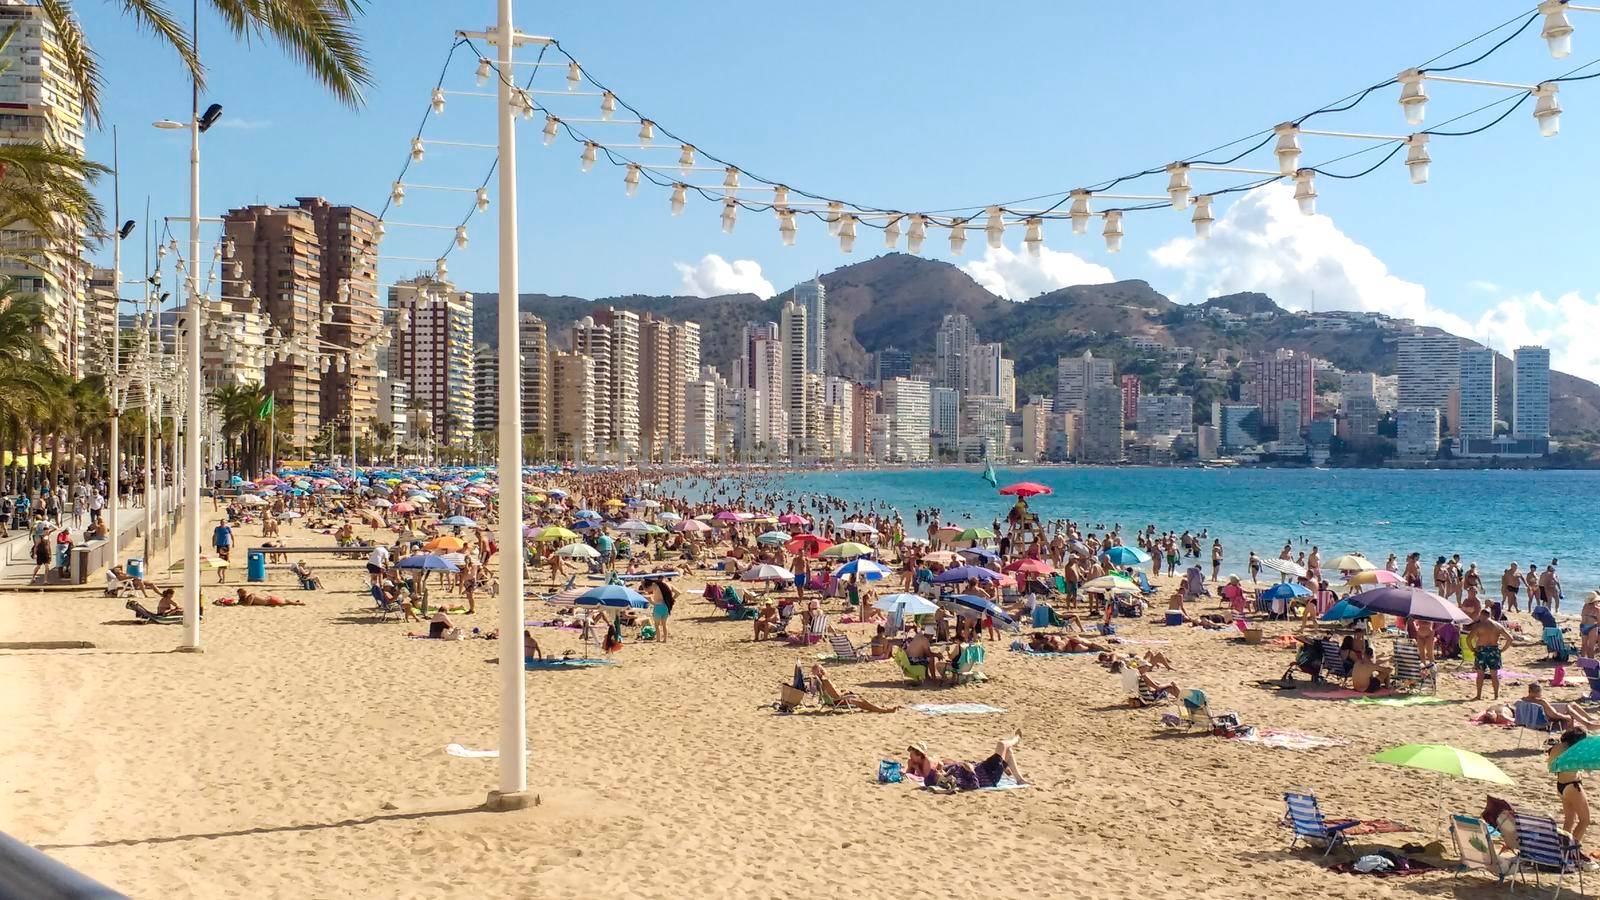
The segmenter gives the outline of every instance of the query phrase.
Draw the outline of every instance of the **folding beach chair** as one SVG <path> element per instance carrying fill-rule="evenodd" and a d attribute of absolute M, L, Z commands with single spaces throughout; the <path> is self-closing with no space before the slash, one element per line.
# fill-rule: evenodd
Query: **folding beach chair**
<path fill-rule="evenodd" d="M 1181 700 L 1184 713 L 1185 727 L 1186 731 L 1198 724 L 1203 718 L 1205 729 L 1212 730 L 1214 723 L 1213 717 L 1209 709 L 1209 701 L 1207 696 L 1202 690 L 1194 689 L 1185 692 Z"/>
<path fill-rule="evenodd" d="M 1353 821 L 1330 826 L 1325 821 L 1313 794 L 1285 793 L 1287 823 L 1293 832 L 1290 849 L 1294 848 L 1296 842 L 1304 841 L 1309 845 L 1319 841 L 1326 844 L 1323 856 L 1327 856 L 1337 846 L 1343 845 L 1348 849 L 1349 843 L 1342 831 L 1360 823 Z"/>
<path fill-rule="evenodd" d="M 1559 832 L 1553 818 L 1514 812 L 1520 855 L 1519 877 L 1526 884 L 1526 873 L 1530 868 L 1535 876 L 1536 887 L 1540 886 L 1540 872 L 1545 869 L 1555 872 L 1557 877 L 1556 888 L 1551 900 L 1556 900 L 1560 893 L 1565 874 L 1576 872 L 1579 878 L 1580 894 L 1584 893 L 1582 860 L 1577 847 L 1568 836 Z"/>
<path fill-rule="evenodd" d="M 822 642 L 825 638 L 828 625 L 828 616 L 819 614 L 813 617 L 810 627 L 803 633 L 789 637 L 789 643 L 799 645 L 809 645 Z"/>
<path fill-rule="evenodd" d="M 1550 654 L 1549 659 L 1561 663 L 1565 663 L 1578 656 L 1579 652 L 1571 643 L 1567 642 L 1563 630 L 1559 628 L 1546 626 L 1543 631 L 1543 641 Z"/>
<path fill-rule="evenodd" d="M 1437 686 L 1435 665 L 1431 664 L 1423 665 L 1417 643 L 1408 639 L 1401 639 L 1395 643 L 1393 652 L 1394 672 L 1392 683 L 1398 689 L 1405 691 L 1422 691 L 1433 693 Z"/>
<path fill-rule="evenodd" d="M 1600 701 L 1600 660 L 1579 657 L 1577 663 L 1584 673 L 1590 689 L 1588 696 L 1582 699 L 1588 702 Z"/>
<path fill-rule="evenodd" d="M 1527 731 L 1533 731 L 1545 734 L 1560 731 L 1562 726 L 1550 720 L 1541 706 L 1528 700 L 1518 700 L 1513 705 L 1514 724 L 1518 727 L 1518 748 Z"/>
<path fill-rule="evenodd" d="M 369 589 L 375 605 L 371 610 L 381 622 L 404 614 L 400 603 L 388 601 L 381 587 L 374 585 Z"/>
<path fill-rule="evenodd" d="M 1142 594 L 1146 596 L 1154 595 L 1158 591 L 1150 582 L 1143 569 L 1137 569 L 1139 587 Z"/>
<path fill-rule="evenodd" d="M 1520 855 L 1515 852 L 1502 856 L 1490 835 L 1486 824 L 1479 818 L 1454 813 L 1451 817 L 1450 830 L 1460 860 L 1454 872 L 1454 879 L 1458 879 L 1463 873 L 1475 870 L 1482 870 L 1494 875 L 1499 884 L 1516 875 L 1521 865 Z"/>
<path fill-rule="evenodd" d="M 905 676 L 909 680 L 919 684 L 926 680 L 928 671 L 926 666 L 921 664 L 913 665 L 902 647 L 896 647 L 892 652 L 892 658 Z"/>
<path fill-rule="evenodd" d="M 953 681 L 957 684 L 987 680 L 981 670 L 981 666 L 985 658 L 985 651 L 981 644 L 973 643 L 963 648 L 956 660 L 952 674 Z"/>
<path fill-rule="evenodd" d="M 834 655 L 830 661 L 837 662 L 860 662 L 869 660 L 870 656 L 855 646 L 846 635 L 838 632 L 830 632 L 826 636 Z"/>
<path fill-rule="evenodd" d="M 1322 664 L 1325 677 L 1337 681 L 1343 681 L 1349 677 L 1349 667 L 1343 657 L 1340 642 L 1331 638 L 1326 638 L 1321 641 L 1322 651 Z"/>

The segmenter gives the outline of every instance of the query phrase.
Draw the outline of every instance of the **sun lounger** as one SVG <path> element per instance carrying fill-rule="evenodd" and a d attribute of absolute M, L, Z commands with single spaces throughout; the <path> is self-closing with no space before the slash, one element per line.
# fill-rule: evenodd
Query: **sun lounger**
<path fill-rule="evenodd" d="M 149 610 L 134 599 L 129 599 L 125 605 L 128 609 L 132 611 L 138 620 L 143 623 L 154 624 L 181 624 L 183 618 L 181 614 L 175 614 L 159 616 Z"/>
<path fill-rule="evenodd" d="M 813 617 L 811 625 L 806 631 L 789 637 L 789 643 L 799 646 L 803 646 L 820 643 L 825 639 L 829 619 L 826 615 L 818 614 Z"/>
<path fill-rule="evenodd" d="M 1129 701 L 1140 706 L 1149 706 L 1172 698 L 1165 691 L 1153 692 L 1144 687 L 1139 671 L 1131 665 L 1127 665 L 1123 669 L 1120 676 Z"/>
<path fill-rule="evenodd" d="M 1498 883 L 1504 883 L 1507 879 L 1516 875 L 1521 865 L 1520 855 L 1514 852 L 1504 855 L 1500 853 L 1489 833 L 1487 825 L 1479 818 L 1457 814 L 1451 816 L 1450 831 L 1456 847 L 1459 860 L 1454 875 L 1457 880 L 1461 874 L 1474 870 L 1483 870 L 1495 876 Z"/>
<path fill-rule="evenodd" d="M 849 638 L 844 634 L 836 632 L 829 632 L 826 637 L 833 651 L 832 662 L 855 662 L 868 661 L 871 656 L 852 644 Z"/>
<path fill-rule="evenodd" d="M 1142 594 L 1146 596 L 1154 595 L 1158 590 L 1151 584 L 1143 569 L 1137 570 L 1139 587 Z"/>
<path fill-rule="evenodd" d="M 1560 724 L 1549 719 L 1542 706 L 1527 700 L 1518 700 L 1513 705 L 1513 713 L 1514 723 L 1518 729 L 1518 747 L 1528 730 L 1546 734 L 1562 730 Z"/>
<path fill-rule="evenodd" d="M 1284 793 L 1287 810 L 1286 819 L 1293 832 L 1290 848 L 1294 848 L 1296 842 L 1305 841 L 1309 846 L 1319 841 L 1325 844 L 1323 855 L 1327 856 L 1336 847 L 1342 845 L 1348 847 L 1348 841 L 1343 831 L 1360 823 L 1354 820 L 1330 826 L 1321 814 L 1316 798 L 1312 794 Z"/>
<path fill-rule="evenodd" d="M 1413 640 L 1402 639 L 1395 642 L 1393 655 L 1394 669 L 1392 684 L 1396 689 L 1408 691 L 1422 691 L 1433 693 L 1436 689 L 1436 667 L 1432 664 L 1424 665 L 1421 660 L 1419 649 Z"/>
<path fill-rule="evenodd" d="M 1527 871 L 1531 869 L 1534 874 L 1536 887 L 1540 885 L 1540 870 L 1549 870 L 1556 873 L 1557 881 L 1553 900 L 1559 896 L 1565 873 L 1577 872 L 1579 878 L 1580 894 L 1584 893 L 1582 860 L 1577 847 L 1568 835 L 1559 832 L 1553 818 L 1514 812 L 1520 855 L 1519 877 L 1525 884 Z"/>
<path fill-rule="evenodd" d="M 1590 689 L 1588 696 L 1582 699 L 1589 702 L 1600 701 L 1600 660 L 1589 658 L 1578 658 L 1577 663 L 1584 673 Z"/>
<path fill-rule="evenodd" d="M 1347 662 L 1344 658 L 1339 641 L 1329 638 L 1321 640 L 1322 650 L 1322 664 L 1324 677 L 1339 682 L 1345 681 L 1350 674 Z"/>
<path fill-rule="evenodd" d="M 921 664 L 913 665 L 902 647 L 896 647 L 892 652 L 892 658 L 899 667 L 907 679 L 920 684 L 926 680 L 928 672 L 927 666 Z"/>

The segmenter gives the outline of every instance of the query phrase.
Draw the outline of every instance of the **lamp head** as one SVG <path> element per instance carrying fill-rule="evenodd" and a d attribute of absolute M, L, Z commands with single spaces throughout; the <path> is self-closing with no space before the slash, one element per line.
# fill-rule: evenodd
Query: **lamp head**
<path fill-rule="evenodd" d="M 119 228 L 117 233 L 119 238 L 125 238 L 135 229 L 136 225 L 135 220 L 129 219 Z"/>
<path fill-rule="evenodd" d="M 220 118 L 223 109 L 221 105 L 213 103 L 202 113 L 199 119 L 199 130 L 203 133 L 207 131 Z"/>

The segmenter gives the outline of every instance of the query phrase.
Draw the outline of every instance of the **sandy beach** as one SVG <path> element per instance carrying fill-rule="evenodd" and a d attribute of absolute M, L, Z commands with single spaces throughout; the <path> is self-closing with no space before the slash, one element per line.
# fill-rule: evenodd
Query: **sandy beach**
<path fill-rule="evenodd" d="M 3 713 L 0 828 L 134 897 L 750 896 L 971 897 L 1317 897 L 1448 896 L 1450 871 L 1384 880 L 1326 872 L 1314 852 L 1287 850 L 1282 791 L 1312 789 L 1328 815 L 1399 820 L 1419 833 L 1357 837 L 1358 847 L 1432 841 L 1442 792 L 1446 809 L 1477 814 L 1489 786 L 1374 764 L 1365 758 L 1397 743 L 1439 741 L 1488 755 L 1518 782 L 1493 791 L 1534 813 L 1559 813 L 1536 736 L 1466 722 L 1483 708 L 1451 660 L 1438 682 L 1447 704 L 1398 708 L 1313 699 L 1256 685 L 1282 674 L 1291 652 L 1222 633 L 1142 621 L 1121 627 L 1118 636 L 1154 642 L 1174 658 L 1178 685 L 1205 689 L 1215 710 L 1238 710 L 1246 723 L 1334 738 L 1344 745 L 1300 753 L 1161 726 L 1162 708 L 1128 709 L 1118 681 L 1087 656 L 1037 658 L 1006 650 L 1010 637 L 987 644 L 987 683 L 948 688 L 911 688 L 887 660 L 829 667 L 836 682 L 882 704 L 980 702 L 1005 709 L 997 714 L 928 716 L 915 711 L 778 714 L 769 706 L 797 660 L 811 662 L 820 649 L 752 642 L 750 623 L 729 621 L 685 582 L 667 644 L 629 643 L 605 669 L 527 673 L 532 788 L 540 805 L 510 814 L 478 810 L 495 779 L 495 760 L 449 756 L 445 746 L 494 747 L 497 697 L 494 642 L 408 640 L 417 623 L 374 622 L 360 560 L 314 563 L 328 584 L 322 592 L 301 591 L 278 569 L 266 587 L 306 607 L 206 609 L 204 654 L 176 654 L 180 626 L 134 625 L 123 603 L 94 590 L 0 595 L 0 641 L 89 640 L 87 650 L 0 650 Z M 948 796 L 874 781 L 879 759 L 903 759 L 909 741 L 926 740 L 937 755 L 976 760 L 1020 727 L 1019 763 L 1031 787 Z M 1506 666 L 1550 678 L 1539 646 L 1516 647 Z M 535 633 L 547 653 L 580 648 L 576 631 L 540 627 Z M 1456 888 L 1456 896 L 1491 896 L 1492 881 L 1477 877 Z M 461 623 L 491 629 L 494 598 Z M 863 644 L 871 626 L 841 626 Z M 1577 696 L 1576 687 L 1547 691 L 1557 700 Z M 551 608 L 529 602 L 530 618 Z M 1292 627 L 1272 622 L 1268 638 Z"/>

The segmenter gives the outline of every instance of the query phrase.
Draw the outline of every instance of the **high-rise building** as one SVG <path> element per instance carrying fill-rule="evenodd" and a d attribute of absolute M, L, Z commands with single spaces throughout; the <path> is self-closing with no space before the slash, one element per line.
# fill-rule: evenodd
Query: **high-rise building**
<path fill-rule="evenodd" d="M 878 426 L 879 406 L 881 398 L 880 391 L 857 385 L 852 393 L 852 406 L 851 415 L 852 441 L 851 454 L 858 462 L 878 457 L 879 447 L 874 435 L 881 430 Z"/>
<path fill-rule="evenodd" d="M 1342 435 L 1346 442 L 1357 447 L 1369 444 L 1377 438 L 1381 414 L 1375 397 L 1354 392 L 1354 394 L 1346 394 L 1343 402 L 1344 428 Z"/>
<path fill-rule="evenodd" d="M 1301 423 L 1303 400 L 1296 398 L 1285 398 L 1278 401 L 1277 430 L 1276 434 L 1277 450 L 1280 454 L 1299 452 L 1303 452 L 1306 445 L 1304 440 Z"/>
<path fill-rule="evenodd" d="M 522 435 L 533 438 L 534 447 L 540 450 L 550 446 L 551 400 L 548 339 L 546 323 L 533 313 L 521 312 L 519 316 L 518 336 L 519 340 L 522 420 Z"/>
<path fill-rule="evenodd" d="M 1514 438 L 1520 440 L 1540 440 L 1548 438 L 1550 433 L 1550 353 L 1547 348 L 1536 346 L 1518 347 L 1514 353 L 1513 410 L 1512 434 Z"/>
<path fill-rule="evenodd" d="M 600 417 L 590 426 L 591 451 L 602 455 L 617 448 L 619 441 L 611 435 L 612 419 L 604 408 L 611 395 L 613 342 L 610 327 L 596 322 L 592 316 L 586 316 L 572 324 L 570 342 L 572 352 L 586 356 L 589 360 L 590 376 L 592 380 L 592 403 L 595 415 Z M 556 381 L 552 378 L 553 390 Z"/>
<path fill-rule="evenodd" d="M 1401 408 L 1397 413 L 1396 421 L 1397 433 L 1396 447 L 1399 456 L 1410 458 L 1434 458 L 1441 448 L 1439 436 L 1441 421 L 1438 407 L 1416 408 Z"/>
<path fill-rule="evenodd" d="M 442 446 L 466 447 L 471 441 L 476 405 L 472 335 L 472 312 L 469 299 L 449 282 L 423 275 L 390 285 L 389 305 L 408 321 L 403 329 L 397 322 L 392 354 L 395 365 L 389 375 L 408 384 L 413 409 L 424 414 L 428 431 L 422 432 L 423 417 L 412 420 L 414 437 L 430 439 Z"/>
<path fill-rule="evenodd" d="M 957 452 L 960 433 L 960 394 L 956 389 L 939 386 L 930 386 L 930 439 L 940 452 Z"/>
<path fill-rule="evenodd" d="M 997 462 L 1007 460 L 1010 454 L 1009 430 L 1006 404 L 1001 397 L 972 393 L 963 398 L 961 403 L 963 424 L 960 442 L 963 455 Z"/>
<path fill-rule="evenodd" d="M 1080 460 L 1084 462 L 1108 464 L 1122 462 L 1124 450 L 1124 422 L 1122 416 L 1122 399 L 1120 386 L 1111 384 L 1109 374 L 1104 381 L 1090 386 L 1083 400 Z"/>
<path fill-rule="evenodd" d="M 748 328 L 746 350 L 740 373 L 742 385 L 737 389 L 736 399 L 741 410 L 738 449 L 743 459 L 780 458 L 786 453 L 789 433 L 788 416 L 783 389 L 784 362 L 783 343 L 778 339 L 776 322 Z"/>
<path fill-rule="evenodd" d="M 789 458 L 797 460 L 811 452 L 812 435 L 809 431 L 810 422 L 806 377 L 810 355 L 808 347 L 809 333 L 806 308 L 792 300 L 783 306 L 780 313 L 779 331 L 783 342 L 782 387 L 784 406 L 788 419 L 787 445 Z"/>
<path fill-rule="evenodd" d="M 608 307 L 595 312 L 594 323 L 607 327 L 610 340 L 609 359 L 609 376 L 604 393 L 599 393 L 598 365 L 597 374 L 596 411 L 609 421 L 607 449 L 615 452 L 620 460 L 640 453 L 640 423 L 639 392 L 641 384 L 640 371 L 640 316 L 634 312 Z"/>
<path fill-rule="evenodd" d="M 1219 448 L 1223 452 L 1232 452 L 1256 445 L 1260 442 L 1262 425 L 1260 408 L 1252 404 L 1219 404 L 1216 418 L 1218 433 Z"/>
<path fill-rule="evenodd" d="M 1056 412 L 1076 412 L 1084 410 L 1087 393 L 1091 387 L 1112 384 L 1113 376 L 1112 360 L 1105 358 L 1097 358 L 1087 349 L 1081 357 L 1063 357 L 1058 360 L 1055 405 Z"/>
<path fill-rule="evenodd" d="M 68 53 L 43 6 L 10 0 L 0 5 L 0 30 L 15 28 L 0 51 L 0 144 L 39 143 L 84 156 L 85 118 L 80 92 L 67 67 Z M 38 332 L 41 342 L 73 377 L 81 374 L 84 359 L 79 340 L 85 329 L 86 271 L 81 262 L 84 243 L 81 225 L 61 217 L 55 224 L 62 240 L 49 242 L 29 224 L 16 219 L 16 209 L 0 231 L 0 277 L 10 277 L 19 291 L 39 295 L 45 312 Z"/>
<path fill-rule="evenodd" d="M 108 375 L 111 370 L 111 341 L 112 329 L 120 326 L 117 288 L 114 284 L 114 271 L 110 268 L 89 266 L 86 296 L 77 344 L 83 357 L 82 372 L 87 375 Z"/>
<path fill-rule="evenodd" d="M 1155 394 L 1138 397 L 1136 425 L 1137 433 L 1140 438 L 1146 438 L 1190 432 L 1193 427 L 1193 398 L 1188 395 L 1173 395 Z M 1123 386 L 1124 412 L 1126 409 L 1126 382 Z"/>
<path fill-rule="evenodd" d="M 1021 411 L 1022 419 L 1022 452 L 1021 461 L 1032 462 L 1044 460 L 1048 449 L 1048 436 L 1053 409 L 1053 402 L 1046 398 L 1041 402 L 1031 402 L 1023 406 Z"/>
<path fill-rule="evenodd" d="M 317 264 L 321 327 L 320 342 L 329 358 L 320 378 L 319 412 L 322 422 L 336 426 L 338 443 L 348 445 L 353 428 L 358 435 L 370 432 L 377 414 L 377 369 L 374 348 L 383 328 L 378 300 L 376 261 L 378 243 L 376 215 L 355 207 L 334 205 L 320 197 L 298 197 L 294 205 L 310 214 L 318 241 Z"/>
<path fill-rule="evenodd" d="M 925 381 L 897 377 L 885 383 L 882 389 L 883 414 L 885 418 L 886 431 L 882 459 L 893 462 L 923 462 L 929 460 L 930 406 L 930 385 Z"/>
<path fill-rule="evenodd" d="M 1376 400 L 1378 385 L 1378 377 L 1372 372 L 1345 372 L 1340 375 L 1341 383 L 1341 395 L 1346 399 L 1354 395 L 1359 395 Z"/>
<path fill-rule="evenodd" d="M 974 345 L 970 350 L 968 381 L 968 391 L 973 394 L 998 397 L 1007 404 L 1008 412 L 1015 409 L 1015 362 L 1004 357 L 1002 344 L 993 342 Z"/>
<path fill-rule="evenodd" d="M 1260 407 L 1263 426 L 1276 431 L 1282 400 L 1298 400 L 1297 408 L 1300 418 L 1296 428 L 1303 429 L 1308 427 L 1314 410 L 1316 361 L 1310 354 L 1280 348 L 1272 353 L 1259 353 L 1245 365 L 1245 381 L 1241 393 L 1242 402 Z"/>
<path fill-rule="evenodd" d="M 409 385 L 397 376 L 398 365 L 395 341 L 399 309 L 385 307 L 382 311 L 383 331 L 375 348 L 377 371 L 377 416 L 379 424 L 389 429 L 389 443 L 385 450 L 396 449 L 410 438 L 409 418 L 410 402 Z"/>
<path fill-rule="evenodd" d="M 970 389 L 970 373 L 969 364 L 973 348 L 978 342 L 977 334 L 968 317 L 963 314 L 946 314 L 943 319 L 936 335 L 935 358 L 935 376 L 938 385 L 964 392 Z"/>
<path fill-rule="evenodd" d="M 685 382 L 674 377 L 682 374 L 674 370 L 672 355 L 671 322 L 646 314 L 640 321 L 640 376 L 639 398 L 641 458 L 664 462 L 671 443 L 671 421 L 674 393 L 681 395 Z"/>
<path fill-rule="evenodd" d="M 830 447 L 829 459 L 846 459 L 850 457 L 855 446 L 854 415 L 856 385 L 848 379 L 830 375 L 825 382 L 823 428 L 827 435 Z"/>
<path fill-rule="evenodd" d="M 1443 409 L 1451 391 L 1457 388 L 1460 369 L 1460 339 L 1448 334 L 1406 334 L 1399 338 L 1397 351 L 1398 409 Z"/>
<path fill-rule="evenodd" d="M 671 342 L 670 349 L 671 364 L 668 371 L 676 386 L 672 389 L 670 428 L 670 444 L 676 453 L 684 454 L 688 443 L 686 395 L 681 386 L 703 377 L 700 326 L 697 322 L 674 322 L 669 333 Z"/>
<path fill-rule="evenodd" d="M 1123 416 L 1125 422 L 1137 422 L 1139 418 L 1139 402 L 1141 390 L 1141 381 L 1140 376 L 1133 374 L 1124 374 L 1120 380 L 1122 394 Z"/>
<path fill-rule="evenodd" d="M 720 392 L 718 383 L 708 377 L 686 383 L 684 387 L 685 405 L 685 428 L 683 445 L 679 449 L 683 456 L 691 459 L 712 460 L 719 456 L 718 425 L 718 411 L 720 403 Z"/>
<path fill-rule="evenodd" d="M 583 461 L 593 458 L 596 446 L 594 432 L 597 421 L 595 405 L 596 385 L 594 361 L 584 353 L 557 351 L 550 353 L 551 391 L 551 435 L 555 450 L 565 458 Z"/>
<path fill-rule="evenodd" d="M 1461 350 L 1459 360 L 1459 409 L 1455 430 L 1463 441 L 1493 438 L 1497 412 L 1496 385 L 1497 354 L 1490 348 L 1470 348 Z"/>
<path fill-rule="evenodd" d="M 874 377 L 874 385 L 881 385 L 884 381 L 898 377 L 912 377 L 912 357 L 910 352 L 889 346 L 875 352 Z"/>
<path fill-rule="evenodd" d="M 201 365 L 202 387 L 208 394 L 222 388 L 232 386 L 261 385 L 265 382 L 266 346 L 266 326 L 264 318 L 247 303 L 242 310 L 234 302 L 222 301 L 207 307 L 204 317 L 206 335 L 202 341 Z M 179 331 L 187 330 L 187 303 L 179 312 L 176 324 Z"/>
<path fill-rule="evenodd" d="M 792 300 L 804 309 L 806 325 L 806 371 L 823 377 L 827 377 L 827 349 L 826 288 L 818 276 L 811 281 L 799 284 L 791 292 Z"/>
<path fill-rule="evenodd" d="M 498 408 L 499 366 L 497 349 L 486 344 L 479 344 L 474 350 L 474 392 L 473 429 L 478 432 L 496 430 L 499 422 Z"/>

